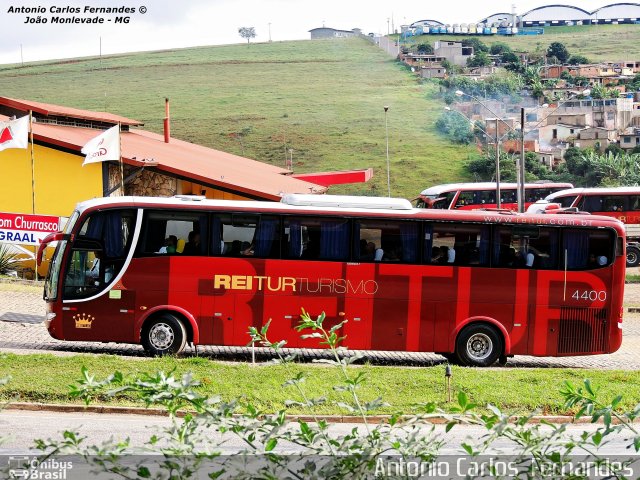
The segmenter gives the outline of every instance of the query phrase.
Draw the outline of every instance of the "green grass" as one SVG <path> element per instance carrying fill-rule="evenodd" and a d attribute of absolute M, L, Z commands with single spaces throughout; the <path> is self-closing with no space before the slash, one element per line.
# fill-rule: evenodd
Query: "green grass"
<path fill-rule="evenodd" d="M 296 173 L 373 167 L 375 176 L 371 183 L 336 187 L 332 193 L 386 194 L 386 154 L 384 106 L 388 105 L 389 150 L 392 176 L 392 194 L 412 198 L 429 185 L 465 178 L 462 164 L 475 150 L 454 145 L 435 131 L 434 123 L 444 107 L 442 101 L 433 98 L 438 88 L 435 83 L 421 83 L 415 76 L 368 41 L 361 39 L 303 41 L 194 48 L 114 56 L 32 64 L 0 66 L 0 89 L 4 96 L 22 98 L 92 110 L 107 111 L 143 121 L 146 129 L 161 133 L 165 96 L 171 99 L 172 136 L 284 167 L 284 149 L 292 148 Z M 241 143 L 232 133 L 246 132 Z"/>
<path fill-rule="evenodd" d="M 334 404 L 345 394 L 334 392 L 332 386 L 341 383 L 336 367 L 310 364 L 295 364 L 288 366 L 269 364 L 224 363 L 201 358 L 188 358 L 132 359 L 113 356 L 98 356 L 78 355 L 67 357 L 58 357 L 50 355 L 8 355 L 3 356 L 0 365 L 0 378 L 11 374 L 11 382 L 0 389 L 0 399 L 5 400 L 56 403 L 73 403 L 68 394 L 69 386 L 81 377 L 80 368 L 85 365 L 92 374 L 102 378 L 117 370 L 129 376 L 150 372 L 175 370 L 178 375 L 190 370 L 202 383 L 201 392 L 210 395 L 220 394 L 223 399 L 245 398 L 266 411 L 272 412 L 283 408 L 286 399 L 302 400 L 293 386 L 283 388 L 282 384 L 301 370 L 309 376 L 302 386 L 309 397 L 328 396 L 328 403 L 315 411 L 320 414 L 348 414 Z M 627 408 L 634 406 L 640 398 L 640 372 L 562 369 L 480 369 L 453 367 L 453 399 L 459 391 L 465 391 L 472 401 L 482 406 L 491 403 L 509 413 L 524 413 L 536 411 L 546 414 L 566 414 L 560 392 L 565 380 L 580 385 L 584 378 L 590 378 L 593 384 L 602 388 L 602 398 L 610 400 L 621 392 L 624 396 L 623 405 Z M 379 413 L 401 412 L 405 413 L 418 412 L 418 403 L 435 402 L 445 410 L 454 405 L 446 403 L 446 395 L 443 366 L 423 368 L 405 367 L 365 366 L 353 366 L 352 375 L 357 371 L 364 371 L 367 377 L 360 394 L 362 399 L 368 401 L 380 396 L 391 405 Z M 134 397 L 125 395 L 112 400 L 102 399 L 102 404 L 123 405 L 140 405 Z M 309 413 L 295 407 L 289 413 Z"/>
<path fill-rule="evenodd" d="M 632 47 L 640 42 L 640 25 L 588 25 L 582 26 L 544 27 L 544 35 L 532 36 L 519 35 L 509 37 L 500 35 L 488 36 L 478 36 L 485 44 L 504 43 L 510 45 L 514 51 L 524 51 L 540 55 L 544 54 L 548 46 L 554 42 L 561 42 L 566 46 L 570 54 L 578 54 L 583 55 L 593 62 L 633 60 Z M 460 41 L 465 37 L 458 35 L 426 35 L 413 38 L 412 41 L 418 43 L 432 43 L 438 39 Z"/>

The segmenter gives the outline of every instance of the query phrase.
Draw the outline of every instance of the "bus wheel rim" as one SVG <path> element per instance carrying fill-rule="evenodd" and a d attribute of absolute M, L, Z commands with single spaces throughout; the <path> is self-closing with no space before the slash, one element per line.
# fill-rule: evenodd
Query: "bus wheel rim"
<path fill-rule="evenodd" d="M 492 353 L 493 347 L 493 343 L 490 337 L 483 333 L 476 333 L 469 338 L 467 342 L 467 353 L 469 357 L 475 360 L 483 360 L 487 358 Z"/>
<path fill-rule="evenodd" d="M 151 327 L 149 334 L 150 342 L 154 348 L 161 350 L 167 349 L 173 344 L 174 338 L 174 334 L 173 330 L 170 326 L 165 323 L 157 323 Z"/>

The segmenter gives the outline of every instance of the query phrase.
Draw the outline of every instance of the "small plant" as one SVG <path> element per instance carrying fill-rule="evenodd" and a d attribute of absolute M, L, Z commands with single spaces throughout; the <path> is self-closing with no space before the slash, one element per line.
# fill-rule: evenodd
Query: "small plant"
<path fill-rule="evenodd" d="M 0 274 L 6 274 L 12 269 L 13 269 L 18 262 L 17 255 L 10 250 L 8 245 L 0 243 Z"/>

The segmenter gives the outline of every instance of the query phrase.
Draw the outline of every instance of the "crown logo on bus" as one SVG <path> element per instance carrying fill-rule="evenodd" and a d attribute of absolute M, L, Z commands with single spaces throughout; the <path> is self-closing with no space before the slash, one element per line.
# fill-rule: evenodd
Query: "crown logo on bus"
<path fill-rule="evenodd" d="M 82 313 L 84 314 L 77 314 L 72 317 L 75 322 L 75 327 L 81 329 L 90 329 L 93 321 L 95 317 Z"/>

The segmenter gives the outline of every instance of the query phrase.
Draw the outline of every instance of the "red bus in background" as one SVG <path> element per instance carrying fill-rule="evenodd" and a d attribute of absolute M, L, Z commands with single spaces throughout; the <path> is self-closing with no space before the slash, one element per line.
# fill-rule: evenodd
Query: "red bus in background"
<path fill-rule="evenodd" d="M 281 203 L 207 200 L 200 198 L 146 198 L 126 197 L 97 199 L 78 204 L 64 231 L 50 236 L 41 246 L 58 241 L 43 293 L 47 304 L 47 329 L 55 339 L 83 341 L 141 343 L 149 354 L 179 353 L 186 344 L 244 346 L 249 342 L 248 329 L 271 320 L 270 338 L 286 340 L 288 347 L 320 347 L 301 338 L 295 330 L 302 307 L 313 316 L 326 311 L 328 322 L 348 321 L 339 332 L 350 349 L 436 352 L 464 365 L 487 366 L 513 355 L 563 356 L 614 353 L 622 341 L 622 312 L 625 269 L 624 226 L 614 218 L 573 215 L 524 215 L 511 212 L 457 211 L 414 209 L 408 200 L 321 195 L 286 195 Z"/>
<path fill-rule="evenodd" d="M 547 196 L 543 201 L 529 207 L 530 211 L 539 213 L 545 210 L 548 203 L 555 204 L 562 208 L 574 208 L 582 212 L 613 217 L 624 223 L 626 227 L 627 250 L 627 267 L 634 267 L 640 265 L 640 187 L 617 187 L 613 188 L 573 188 L 556 192 Z"/>
<path fill-rule="evenodd" d="M 477 183 L 462 183 L 437 185 L 423 190 L 417 200 L 416 207 L 421 208 L 452 209 L 469 210 L 483 208 L 496 208 L 496 182 L 479 182 Z M 538 182 L 538 183 L 525 183 L 525 208 L 537 201 L 543 199 L 550 194 L 561 190 L 573 188 L 572 183 Z M 518 210 L 517 199 L 517 183 L 500 183 L 501 208 L 516 211 Z"/>

